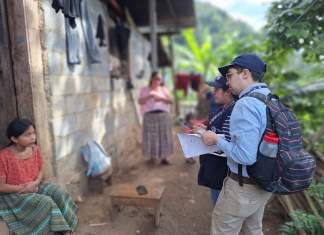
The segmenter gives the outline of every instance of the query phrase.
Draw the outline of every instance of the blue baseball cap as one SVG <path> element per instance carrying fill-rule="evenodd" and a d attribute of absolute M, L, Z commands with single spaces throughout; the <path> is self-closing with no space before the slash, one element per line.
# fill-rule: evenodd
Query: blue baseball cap
<path fill-rule="evenodd" d="M 218 76 L 212 81 L 207 81 L 206 84 L 212 87 L 217 88 L 222 88 L 223 90 L 227 90 L 229 88 L 227 84 L 227 79 L 223 76 Z"/>
<path fill-rule="evenodd" d="M 219 72 L 225 77 L 229 69 L 234 66 L 238 66 L 243 68 L 248 69 L 257 73 L 262 74 L 266 72 L 266 64 L 260 57 L 255 54 L 247 53 L 249 54 L 243 54 L 235 58 L 231 63 L 231 64 L 221 67 L 218 68 Z"/>

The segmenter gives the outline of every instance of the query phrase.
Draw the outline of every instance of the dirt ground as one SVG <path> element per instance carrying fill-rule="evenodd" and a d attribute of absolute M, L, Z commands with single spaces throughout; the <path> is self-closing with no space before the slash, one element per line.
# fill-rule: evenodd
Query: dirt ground
<path fill-rule="evenodd" d="M 199 163 L 192 165 L 185 162 L 181 150 L 178 145 L 178 141 L 175 141 L 176 146 L 174 155 L 170 159 L 172 165 L 148 165 L 140 155 L 140 150 L 128 159 L 127 163 L 123 164 L 119 164 L 119 170 L 117 174 L 113 175 L 111 186 L 105 186 L 103 194 L 93 193 L 83 198 L 83 202 L 79 202 L 79 224 L 76 235 L 136 235 L 208 235 L 210 230 L 210 223 L 211 219 L 212 205 L 208 188 L 198 186 L 196 182 Z M 154 223 L 154 214 L 153 210 L 149 209 L 129 207 L 122 207 L 112 222 L 109 211 L 110 205 L 109 194 L 113 186 L 118 184 L 125 183 L 146 184 L 153 181 L 162 182 L 165 186 L 165 191 L 163 197 L 163 204 L 161 214 L 161 219 L 159 228 L 155 228 Z M 278 227 L 283 221 L 282 209 L 275 198 L 268 203 L 264 218 L 264 235 L 273 235 L 278 234 Z"/>

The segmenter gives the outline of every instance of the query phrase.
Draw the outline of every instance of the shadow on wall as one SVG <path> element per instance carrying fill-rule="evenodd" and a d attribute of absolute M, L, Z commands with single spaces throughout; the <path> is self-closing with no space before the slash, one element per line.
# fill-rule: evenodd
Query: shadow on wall
<path fill-rule="evenodd" d="M 109 56 L 107 47 L 102 47 L 100 52 L 102 60 L 107 63 L 95 64 L 90 64 L 87 57 L 86 48 L 81 26 L 79 21 L 77 21 L 78 28 L 80 35 L 80 53 L 81 65 L 67 65 L 65 32 L 64 25 L 64 18 L 62 14 L 56 14 L 49 3 L 44 3 L 45 26 L 42 43 L 47 55 L 47 67 L 45 71 L 45 78 L 47 85 L 47 93 L 50 101 L 51 125 L 54 137 L 53 146 L 54 152 L 56 157 L 53 164 L 56 170 L 56 175 L 59 181 L 65 184 L 70 181 L 69 186 L 73 187 L 81 182 L 84 178 L 85 167 L 82 161 L 79 148 L 92 139 L 103 145 L 109 154 L 115 155 L 116 150 L 115 141 L 113 144 L 110 136 L 114 134 L 114 125 L 116 117 L 113 107 L 114 97 L 109 87 Z M 90 12 L 95 12 L 95 17 L 91 17 L 96 20 L 98 14 L 105 15 L 105 7 L 94 1 L 94 5 L 98 9 Z M 110 146 L 115 146 L 111 151 Z"/>

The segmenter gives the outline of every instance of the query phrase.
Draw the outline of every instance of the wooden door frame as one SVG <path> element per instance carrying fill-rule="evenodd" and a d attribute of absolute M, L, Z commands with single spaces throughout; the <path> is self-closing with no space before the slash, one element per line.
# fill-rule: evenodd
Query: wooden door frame
<path fill-rule="evenodd" d="M 6 8 L 6 4 L 5 0 L 0 0 L 0 28 L 1 26 L 0 35 L 0 53 L 1 57 L 0 62 L 0 98 L 3 103 L 0 103 L 1 116 L 0 121 L 0 148 L 8 144 L 9 142 L 5 135 L 7 125 L 10 120 L 18 116 L 16 99 L 15 92 L 15 87 L 12 73 L 13 73 L 11 53 L 10 50 L 11 47 L 9 37 L 7 17 Z"/>
<path fill-rule="evenodd" d="M 53 147 L 52 134 L 49 122 L 49 105 L 47 99 L 47 93 L 45 84 L 41 42 L 41 25 L 43 21 L 43 17 L 41 9 L 39 5 L 41 0 L 2 0 L 6 2 L 6 8 L 8 19 L 8 27 L 10 43 L 10 48 L 12 63 L 12 74 L 15 85 L 16 95 L 16 101 L 18 117 L 23 118 L 27 118 L 33 121 L 36 127 L 38 143 L 41 147 L 44 159 L 46 175 L 52 177 L 55 171 L 55 163 L 53 155 Z"/>

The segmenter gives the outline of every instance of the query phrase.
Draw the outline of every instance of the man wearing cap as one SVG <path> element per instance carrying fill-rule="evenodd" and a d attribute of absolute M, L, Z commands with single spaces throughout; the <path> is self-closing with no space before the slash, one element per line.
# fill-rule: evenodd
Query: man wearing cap
<path fill-rule="evenodd" d="M 207 129 L 219 134 L 223 134 L 226 140 L 230 142 L 229 128 L 229 124 L 230 116 L 232 112 L 235 102 L 234 98 L 231 92 L 228 87 L 226 78 L 222 76 L 218 76 L 212 81 L 206 83 L 210 86 L 214 88 L 213 98 L 215 99 L 216 104 L 220 106 L 220 107 L 216 113 L 211 113 L 209 117 Z M 211 154 L 205 154 L 200 156 L 200 166 L 198 176 L 198 184 L 200 185 L 209 187 L 211 190 L 211 197 L 214 205 L 215 205 L 222 187 L 223 186 L 223 182 L 228 173 L 228 169 L 226 161 L 226 157 L 223 156 L 222 152 Z M 193 130 L 198 133 L 204 130 L 197 128 Z"/>
<path fill-rule="evenodd" d="M 244 54 L 235 58 L 231 64 L 219 68 L 219 72 L 226 77 L 229 86 L 233 94 L 239 95 L 239 100 L 237 101 L 230 118 L 230 130 L 231 142 L 211 131 L 207 131 L 202 134 L 203 141 L 208 145 L 216 145 L 224 152 L 227 157 L 227 162 L 230 172 L 228 177 L 224 180 L 224 184 L 218 200 L 213 211 L 211 231 L 212 235 L 225 234 L 248 234 L 257 235 L 262 234 L 262 220 L 265 206 L 272 194 L 260 188 L 249 176 L 246 169 L 246 165 L 251 165 L 256 162 L 256 158 L 258 146 L 266 127 L 267 118 L 266 115 L 266 107 L 264 103 L 247 95 L 253 92 L 257 92 L 266 95 L 270 93 L 270 91 L 265 84 L 261 82 L 266 70 L 266 65 L 261 58 L 254 54 Z"/>

